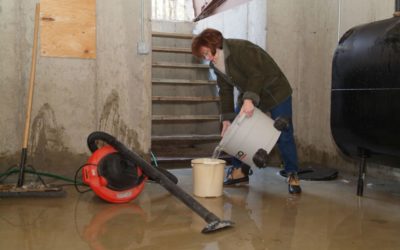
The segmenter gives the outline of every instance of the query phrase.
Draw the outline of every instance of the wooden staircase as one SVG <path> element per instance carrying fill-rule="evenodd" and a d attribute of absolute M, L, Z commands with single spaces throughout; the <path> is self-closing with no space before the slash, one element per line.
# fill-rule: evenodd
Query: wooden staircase
<path fill-rule="evenodd" d="M 209 65 L 203 64 L 191 55 L 191 29 L 177 27 L 178 23 L 157 24 L 162 32 L 153 30 L 152 37 L 152 120 L 152 152 L 156 157 L 160 166 L 171 168 L 182 167 L 190 167 L 190 159 L 204 157 L 211 157 L 214 149 L 221 138 L 220 133 L 219 110 L 218 105 L 219 99 L 217 92 L 216 82 L 208 80 L 209 76 Z M 173 30 L 187 30 L 186 32 L 180 33 Z M 174 26 L 171 32 L 171 25 Z"/>

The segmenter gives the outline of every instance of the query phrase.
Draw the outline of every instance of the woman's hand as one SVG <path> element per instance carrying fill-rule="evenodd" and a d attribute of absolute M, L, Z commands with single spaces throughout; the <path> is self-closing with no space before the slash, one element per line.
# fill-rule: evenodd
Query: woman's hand
<path fill-rule="evenodd" d="M 223 121 L 222 123 L 223 127 L 222 125 L 221 137 L 223 137 L 225 133 L 231 124 L 231 122 L 229 121 Z"/>
<path fill-rule="evenodd" d="M 248 117 L 250 117 L 252 116 L 254 112 L 254 108 L 255 108 L 253 103 L 252 100 L 248 99 L 245 99 L 242 106 L 240 111 L 240 115 L 244 114 Z"/>

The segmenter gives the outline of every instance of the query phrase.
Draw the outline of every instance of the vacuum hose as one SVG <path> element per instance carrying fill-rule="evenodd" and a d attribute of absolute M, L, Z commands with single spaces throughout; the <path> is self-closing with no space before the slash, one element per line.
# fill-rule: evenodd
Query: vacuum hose
<path fill-rule="evenodd" d="M 152 166 L 136 153 L 128 149 L 114 137 L 104 132 L 97 131 L 90 134 L 87 141 L 89 148 L 93 153 L 97 148 L 95 141 L 97 140 L 101 140 L 107 143 L 120 153 L 125 158 L 130 161 L 135 162 L 143 171 L 145 175 L 154 180 L 161 185 L 168 191 L 180 200 L 187 206 L 195 212 L 209 224 L 202 230 L 202 233 L 209 233 L 221 229 L 231 227 L 234 223 L 230 221 L 223 221 L 203 206 L 178 186 L 162 171 L 159 170 L 162 168 L 156 168 Z"/>

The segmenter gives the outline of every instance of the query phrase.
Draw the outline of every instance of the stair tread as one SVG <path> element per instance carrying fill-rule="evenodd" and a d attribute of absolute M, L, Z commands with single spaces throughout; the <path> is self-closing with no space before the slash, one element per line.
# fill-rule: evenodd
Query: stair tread
<path fill-rule="evenodd" d="M 189 135 L 161 135 L 163 136 L 157 135 L 152 135 L 151 137 L 152 141 L 158 141 L 177 140 L 181 140 L 179 141 L 188 140 L 220 140 L 221 138 L 220 134 L 215 134 L 199 135 L 191 134 Z"/>
<path fill-rule="evenodd" d="M 153 115 L 152 118 L 153 121 L 166 121 L 185 120 L 219 120 L 219 115 Z"/>
<path fill-rule="evenodd" d="M 157 161 L 187 161 L 198 158 L 203 157 L 211 158 L 213 156 L 207 155 L 202 156 L 196 155 L 192 156 L 179 156 L 175 157 L 171 156 L 165 156 L 157 157 Z M 230 159 L 232 156 L 225 154 L 219 157 L 217 158 L 219 159 Z"/>
<path fill-rule="evenodd" d="M 177 68 L 195 68 L 208 69 L 209 67 L 210 66 L 206 64 L 194 63 L 183 63 L 159 62 L 155 62 L 151 64 L 153 65 L 151 66 L 156 67 L 160 67 Z"/>
<path fill-rule="evenodd" d="M 215 85 L 216 83 L 216 81 L 208 80 L 199 80 L 181 79 L 167 79 L 157 78 L 153 78 L 152 81 L 153 83 L 166 84 L 196 84 L 201 85 L 203 84 L 208 85 L 206 84 Z"/>
<path fill-rule="evenodd" d="M 184 33 L 180 33 L 164 32 L 157 32 L 153 31 L 152 34 L 153 37 L 160 37 L 169 38 L 186 39 L 191 39 L 193 38 L 193 34 Z"/>
<path fill-rule="evenodd" d="M 178 101 L 195 102 L 204 101 L 208 102 L 213 101 L 219 101 L 220 99 L 220 97 L 216 96 L 153 96 L 152 99 L 154 101 Z"/>
<path fill-rule="evenodd" d="M 152 51 L 157 52 L 167 52 L 182 53 L 186 53 L 191 54 L 191 49 L 189 48 L 172 47 L 167 47 L 153 46 Z"/>

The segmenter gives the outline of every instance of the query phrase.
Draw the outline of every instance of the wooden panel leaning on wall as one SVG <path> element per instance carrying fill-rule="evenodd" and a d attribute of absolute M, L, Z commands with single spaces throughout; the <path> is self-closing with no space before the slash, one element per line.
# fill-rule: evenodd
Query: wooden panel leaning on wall
<path fill-rule="evenodd" d="M 41 31 L 40 35 L 41 41 L 41 56 L 60 57 L 95 58 L 96 58 L 96 0 L 41 0 L 41 16 L 40 21 Z"/>

